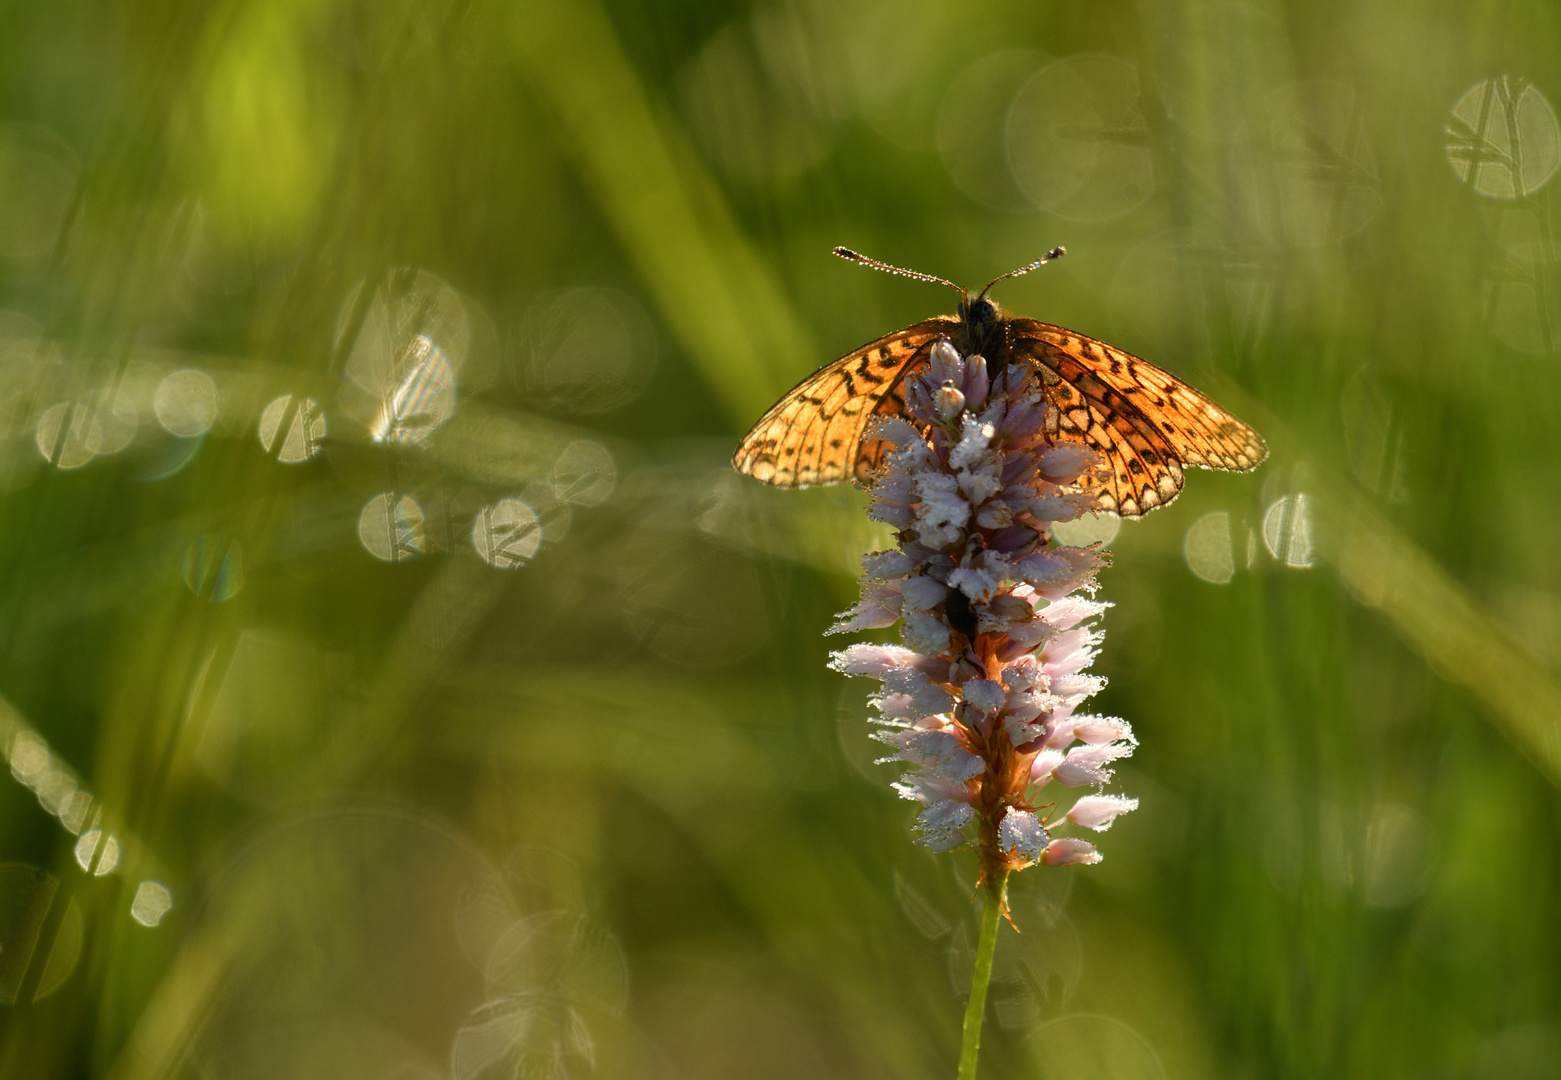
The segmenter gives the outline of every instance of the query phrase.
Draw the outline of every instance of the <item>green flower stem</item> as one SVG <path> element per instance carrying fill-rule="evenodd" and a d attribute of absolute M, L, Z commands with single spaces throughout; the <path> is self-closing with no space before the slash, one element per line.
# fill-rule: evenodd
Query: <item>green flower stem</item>
<path fill-rule="evenodd" d="M 990 884 L 984 891 L 984 905 L 980 934 L 968 1003 L 964 1018 L 958 1080 L 975 1080 L 982 1026 L 988 989 L 991 977 L 1000 916 L 1001 900 L 1006 884 L 1006 877 Z"/>

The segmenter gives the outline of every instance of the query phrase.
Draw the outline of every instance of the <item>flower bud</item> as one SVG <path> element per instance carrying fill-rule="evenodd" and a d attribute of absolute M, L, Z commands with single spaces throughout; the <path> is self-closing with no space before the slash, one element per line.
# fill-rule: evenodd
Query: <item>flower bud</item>
<path fill-rule="evenodd" d="M 1072 733 L 1074 738 L 1085 744 L 1096 745 L 1105 744 L 1120 740 L 1135 742 L 1131 726 L 1122 718 L 1090 715 L 1079 717 L 1074 724 Z"/>
<path fill-rule="evenodd" d="M 1109 828 L 1118 815 L 1137 809 L 1139 800 L 1116 795 L 1091 795 L 1079 799 L 1066 815 L 1068 821 L 1100 832 Z"/>
<path fill-rule="evenodd" d="M 994 597 L 986 606 L 993 616 L 1007 623 L 1028 619 L 1034 615 L 1034 607 L 1024 598 L 1007 592 Z"/>
<path fill-rule="evenodd" d="M 934 395 L 934 410 L 939 419 L 945 422 L 952 421 L 964 411 L 966 402 L 965 396 L 952 381 L 945 381 Z"/>
<path fill-rule="evenodd" d="M 1092 843 L 1083 840 L 1072 838 L 1061 838 L 1050 842 L 1047 846 L 1041 860 L 1046 866 L 1055 867 L 1079 864 L 1094 864 L 1102 861 L 1102 856 Z"/>
<path fill-rule="evenodd" d="M 971 680 L 982 677 L 984 669 L 963 655 L 949 665 L 948 682 L 955 686 L 962 686 Z"/>
<path fill-rule="evenodd" d="M 980 409 L 987 399 L 990 387 L 986 361 L 980 354 L 974 354 L 967 358 L 963 389 L 968 407 L 972 409 Z"/>
<path fill-rule="evenodd" d="M 989 545 L 990 549 L 1007 554 L 1021 551 L 1039 539 L 1039 534 L 1032 527 L 1020 525 L 1000 528 L 992 536 Z"/>
<path fill-rule="evenodd" d="M 993 656 L 1001 663 L 1007 663 L 1025 654 L 1027 647 L 1022 643 L 1008 640 L 999 645 Z"/>
<path fill-rule="evenodd" d="M 947 338 L 941 338 L 932 347 L 928 369 L 928 374 L 935 385 L 952 382 L 957 386 L 963 383 L 965 378 L 965 362 Z"/>

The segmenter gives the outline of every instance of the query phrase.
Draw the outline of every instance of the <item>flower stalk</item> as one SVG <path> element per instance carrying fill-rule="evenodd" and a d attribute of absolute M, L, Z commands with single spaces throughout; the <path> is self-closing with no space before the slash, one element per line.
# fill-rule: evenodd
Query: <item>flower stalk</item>
<path fill-rule="evenodd" d="M 1102 831 L 1137 801 L 1103 793 L 1114 764 L 1137 745 L 1125 720 L 1076 712 L 1105 682 L 1088 672 L 1103 636 L 1094 623 L 1108 605 L 1093 599 L 1095 573 L 1108 559 L 1099 548 L 1061 545 L 1052 526 L 1101 509 L 1087 482 L 1103 463 L 1089 446 L 1055 438 L 1055 417 L 1030 364 L 1010 365 L 993 374 L 980 355 L 963 356 L 944 338 L 905 382 L 906 417 L 885 420 L 868 433 L 894 447 L 872 480 L 869 516 L 896 529 L 897 548 L 865 556 L 861 599 L 831 627 L 831 634 L 900 625 L 901 645 L 859 643 L 833 653 L 830 665 L 844 674 L 877 678 L 875 737 L 894 751 L 883 760 L 911 765 L 893 787 L 922 808 L 916 820 L 917 842 L 935 850 L 974 849 L 983 903 L 982 929 L 961 1050 L 960 1080 L 973 1078 L 999 917 L 1007 915 L 1006 886 L 1010 874 L 1029 867 L 1097 863 L 1102 855 L 1089 840 L 1062 833 L 1071 827 Z M 1038 802 L 1054 781 L 1060 787 L 1093 789 L 1058 816 L 1056 801 Z"/>
<path fill-rule="evenodd" d="M 983 914 L 970 991 L 962 1029 L 962 1042 L 959 1063 L 958 1080 L 975 1080 L 985 1005 L 993 967 L 1003 892 L 1006 885 L 1006 878 L 1001 882 L 990 884 L 984 891 Z"/>

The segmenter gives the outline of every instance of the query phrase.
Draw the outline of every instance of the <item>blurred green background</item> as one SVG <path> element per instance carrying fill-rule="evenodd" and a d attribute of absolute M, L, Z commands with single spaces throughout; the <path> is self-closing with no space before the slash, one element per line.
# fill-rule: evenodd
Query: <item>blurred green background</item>
<path fill-rule="evenodd" d="M 1561 364 L 1561 8 L 1481 3 L 1052 3 L 814 0 L 730 4 L 611 0 L 238 0 L 5 5 L 0 44 L 0 644 L 0 1075 L 23 1078 L 951 1077 L 975 919 L 972 859 L 924 853 L 867 740 L 866 689 L 825 670 L 829 616 L 853 599 L 857 554 L 878 545 L 855 491 L 774 492 L 726 466 L 739 434 L 798 377 L 861 342 L 954 306 L 951 293 L 829 259 L 834 244 L 976 285 L 1063 243 L 1069 258 L 999 290 L 1010 309 L 1108 339 L 1185 377 L 1263 431 L 1274 453 L 1253 476 L 1194 473 L 1181 500 L 1137 523 L 1081 522 L 1073 537 L 1112 539 L 1101 709 L 1130 718 L 1143 742 L 1118 783 L 1142 805 L 1103 838 L 1103 866 L 1024 873 L 1000 945 L 982 1075 L 1050 1079 L 1561 1077 L 1561 564 Z"/>

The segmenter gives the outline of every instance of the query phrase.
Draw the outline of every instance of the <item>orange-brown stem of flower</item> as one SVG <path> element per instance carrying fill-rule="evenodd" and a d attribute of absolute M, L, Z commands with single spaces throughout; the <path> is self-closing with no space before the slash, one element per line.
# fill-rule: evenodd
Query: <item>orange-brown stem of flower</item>
<path fill-rule="evenodd" d="M 1021 754 L 1012 746 L 1005 726 L 998 722 L 987 735 L 963 725 L 968 748 L 984 760 L 986 769 L 976 783 L 974 806 L 978 822 L 977 848 L 980 864 L 978 886 L 1005 881 L 1008 873 L 1025 865 L 1025 861 L 1003 850 L 999 832 L 1002 817 L 1013 807 L 1028 808 L 1023 799 L 1034 754 Z M 996 658 L 997 651 L 1006 641 L 1006 636 L 981 633 L 971 645 L 971 651 L 988 678 L 999 679 L 1003 666 Z M 1012 924 L 1004 898 L 1001 912 Z"/>

